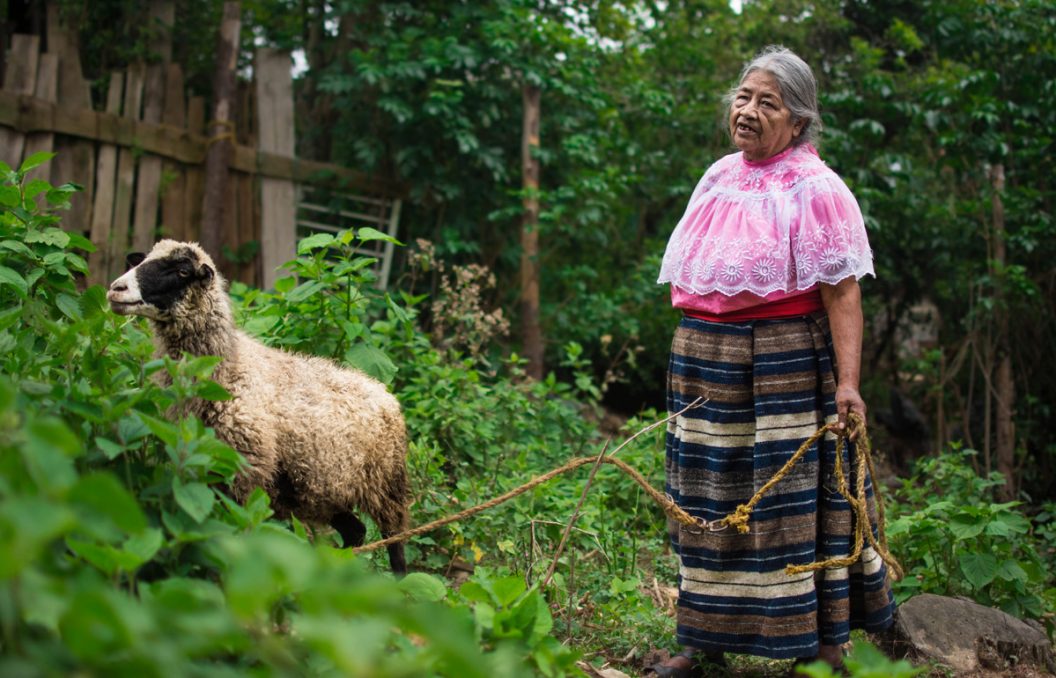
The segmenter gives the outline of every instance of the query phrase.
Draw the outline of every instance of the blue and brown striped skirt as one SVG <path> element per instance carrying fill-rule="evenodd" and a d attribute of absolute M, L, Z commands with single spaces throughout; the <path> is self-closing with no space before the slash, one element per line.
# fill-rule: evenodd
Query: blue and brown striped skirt
<path fill-rule="evenodd" d="M 835 438 L 830 434 L 818 442 L 786 477 L 761 500 L 750 517 L 750 533 L 742 534 L 731 528 L 711 532 L 669 523 L 670 538 L 680 563 L 677 635 L 682 646 L 708 651 L 722 651 L 776 658 L 813 657 L 821 644 L 835 645 L 848 641 L 851 627 L 879 631 L 891 625 L 894 607 L 884 563 L 867 544 L 860 562 L 850 567 L 788 575 L 784 567 L 847 555 L 852 548 L 855 519 L 848 503 L 834 488 Z M 689 513 L 714 522 L 748 501 L 819 427 L 836 419 L 833 348 L 826 315 L 818 315 L 734 323 L 718 323 L 685 317 L 674 334 L 668 378 L 668 410 L 674 414 L 700 396 L 708 399 L 704 405 L 689 411 L 667 424 L 666 491 Z M 876 525 L 871 483 L 867 480 L 870 515 Z"/>

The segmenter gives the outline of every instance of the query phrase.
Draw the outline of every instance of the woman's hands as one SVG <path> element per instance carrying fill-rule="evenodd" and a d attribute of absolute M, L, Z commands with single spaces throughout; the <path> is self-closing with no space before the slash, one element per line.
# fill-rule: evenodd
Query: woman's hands
<path fill-rule="evenodd" d="M 839 426 L 843 430 L 848 424 L 848 413 L 855 413 L 861 418 L 863 426 L 867 420 L 867 407 L 860 395 L 858 389 L 848 385 L 842 385 L 837 387 L 835 398 L 836 402 Z M 854 441 L 859 437 L 860 429 L 855 428 L 851 433 L 850 440 Z"/>

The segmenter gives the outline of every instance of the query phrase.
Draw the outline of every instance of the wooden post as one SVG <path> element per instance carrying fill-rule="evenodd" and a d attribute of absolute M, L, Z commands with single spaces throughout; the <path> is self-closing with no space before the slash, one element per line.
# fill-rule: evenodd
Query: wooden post
<path fill-rule="evenodd" d="M 294 153 L 294 122 L 291 61 L 289 53 L 268 49 L 259 49 L 256 53 L 255 66 L 259 128 L 258 146 L 261 150 L 293 157 Z M 272 288 L 278 275 L 275 269 L 296 255 L 295 210 L 296 212 L 294 182 L 264 177 L 261 181 L 261 253 L 262 283 L 264 288 Z"/>
<path fill-rule="evenodd" d="M 5 64 L 4 81 L 4 91 L 31 96 L 34 93 L 40 54 L 39 47 L 39 36 L 18 34 L 12 37 L 10 53 Z M 12 129 L 0 127 L 0 160 L 17 170 L 21 162 L 25 141 L 24 135 Z"/>
<path fill-rule="evenodd" d="M 158 203 L 162 169 L 162 160 L 159 156 L 147 154 L 140 158 L 136 188 L 135 212 L 133 224 L 132 247 L 134 251 L 146 252 L 154 245 L 157 223 Z M 165 69 L 162 64 L 153 64 L 147 70 L 144 98 L 143 121 L 160 124 L 164 107 L 165 87 L 164 79 Z"/>
<path fill-rule="evenodd" d="M 89 284 L 109 284 L 111 230 L 116 186 L 117 146 L 102 144 L 99 148 L 95 173 L 97 181 L 94 197 L 90 231 L 90 239 L 98 250 L 89 256 Z M 120 114 L 124 79 L 124 73 L 116 71 L 111 74 L 107 98 L 106 111 L 113 114 Z"/>
<path fill-rule="evenodd" d="M 232 112 L 235 90 L 235 80 L 241 24 L 240 19 L 240 3 L 228 1 L 224 3 L 216 54 L 216 67 L 213 83 L 213 113 L 208 133 L 212 140 L 206 157 L 205 188 L 203 199 L 200 244 L 216 262 L 220 260 L 221 229 L 225 227 L 224 212 L 234 133 Z"/>
<path fill-rule="evenodd" d="M 1009 315 L 1005 281 L 1007 258 L 1006 236 L 1002 194 L 1005 188 L 1005 174 L 1003 164 L 998 163 L 990 170 L 993 190 L 992 204 L 993 224 L 993 253 L 992 278 L 995 282 L 994 304 L 995 312 L 996 355 L 995 384 L 996 468 L 1005 476 L 1005 484 L 999 492 L 1001 501 L 1010 501 L 1015 498 L 1017 482 L 1015 467 L 1015 435 L 1013 415 L 1015 389 L 1012 371 L 1009 335 Z"/>
<path fill-rule="evenodd" d="M 521 322 L 524 357 L 528 360 L 527 374 L 540 381 L 543 376 L 543 345 L 539 314 L 540 299 L 539 284 L 539 253 L 538 232 L 540 207 L 538 198 L 540 167 L 536 152 L 540 144 L 539 128 L 540 124 L 541 96 L 540 87 L 524 83 L 522 89 L 523 111 L 522 144 L 522 159 L 523 213 L 521 227 L 521 243 L 522 249 L 520 266 L 521 288 Z"/>

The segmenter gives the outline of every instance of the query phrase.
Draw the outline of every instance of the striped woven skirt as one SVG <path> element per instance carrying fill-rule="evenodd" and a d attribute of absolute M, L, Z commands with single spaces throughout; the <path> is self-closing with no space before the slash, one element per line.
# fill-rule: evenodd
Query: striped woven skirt
<path fill-rule="evenodd" d="M 713 531 L 693 528 L 669 521 L 671 543 L 680 561 L 677 636 L 682 646 L 713 652 L 721 651 L 777 658 L 814 657 L 820 644 L 837 645 L 848 641 L 851 627 L 876 632 L 891 625 L 894 606 L 884 563 L 867 543 L 860 561 L 849 567 L 787 575 L 784 567 L 850 554 L 856 521 L 848 502 L 837 492 L 834 474 L 835 438 L 830 434 L 813 446 L 788 475 L 759 502 L 751 516 L 747 535 L 730 528 Z M 668 410 L 675 414 L 701 395 L 708 401 L 667 424 L 666 490 L 687 512 L 711 522 L 722 518 L 750 499 L 819 427 L 836 419 L 833 348 L 825 313 L 808 316 L 734 323 L 717 323 L 685 317 L 674 334 L 668 378 Z M 866 479 L 870 519 L 876 525 L 871 483 Z M 844 468 L 853 473 L 845 448 Z"/>

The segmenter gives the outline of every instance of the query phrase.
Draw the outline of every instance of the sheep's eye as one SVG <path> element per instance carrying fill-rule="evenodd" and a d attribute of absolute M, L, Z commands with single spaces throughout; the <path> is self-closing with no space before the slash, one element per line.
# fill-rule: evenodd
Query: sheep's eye
<path fill-rule="evenodd" d="M 182 278 L 187 278 L 191 276 L 191 272 L 190 269 L 184 268 L 179 268 L 177 271 L 178 276 Z"/>

